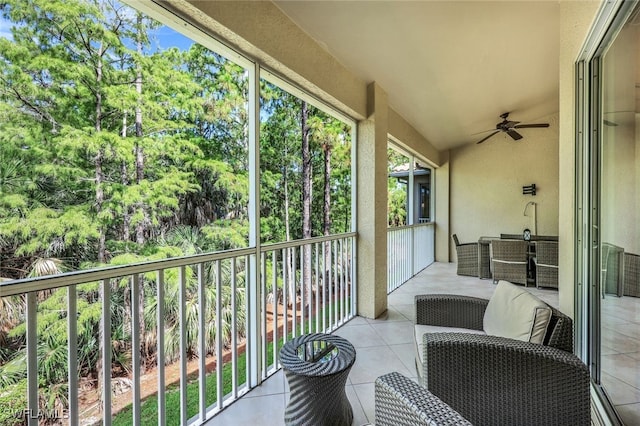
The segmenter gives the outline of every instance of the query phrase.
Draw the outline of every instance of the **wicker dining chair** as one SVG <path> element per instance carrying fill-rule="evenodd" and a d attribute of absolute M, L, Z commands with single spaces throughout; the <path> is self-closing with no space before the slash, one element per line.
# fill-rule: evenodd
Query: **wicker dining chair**
<path fill-rule="evenodd" d="M 602 297 L 604 298 L 606 294 L 613 294 L 621 298 L 624 293 L 624 248 L 605 242 L 601 244 L 601 287 Z"/>
<path fill-rule="evenodd" d="M 536 287 L 541 287 L 558 288 L 558 243 L 550 241 L 538 241 L 536 244 L 535 268 L 536 272 Z"/>
<path fill-rule="evenodd" d="M 452 238 L 455 244 L 457 257 L 457 274 L 460 275 L 471 276 L 478 277 L 478 243 L 468 243 L 460 244 L 456 234 L 452 234 Z"/>
<path fill-rule="evenodd" d="M 522 240 L 493 240 L 491 244 L 491 258 L 493 281 L 496 282 L 503 280 L 519 284 L 527 285 L 527 265 L 528 261 L 527 256 L 528 246 L 529 242 Z"/>
<path fill-rule="evenodd" d="M 624 252 L 624 272 L 623 276 L 624 286 L 624 296 L 640 297 L 640 256 L 635 254 Z"/>

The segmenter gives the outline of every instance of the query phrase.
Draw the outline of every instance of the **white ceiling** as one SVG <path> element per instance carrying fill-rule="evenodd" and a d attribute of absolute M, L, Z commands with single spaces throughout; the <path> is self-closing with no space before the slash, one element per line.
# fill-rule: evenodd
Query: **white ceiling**
<path fill-rule="evenodd" d="M 376 81 L 388 92 L 390 105 L 406 119 L 438 149 L 447 149 L 478 141 L 484 136 L 473 134 L 494 128 L 502 112 L 511 112 L 510 119 L 527 123 L 538 122 L 546 116 L 558 111 L 559 39 L 559 5 L 556 1 L 305 1 L 274 1 L 278 7 L 348 69 L 367 82 Z M 549 131 L 545 129 L 524 129 L 519 132 L 526 138 L 528 132 Z"/>

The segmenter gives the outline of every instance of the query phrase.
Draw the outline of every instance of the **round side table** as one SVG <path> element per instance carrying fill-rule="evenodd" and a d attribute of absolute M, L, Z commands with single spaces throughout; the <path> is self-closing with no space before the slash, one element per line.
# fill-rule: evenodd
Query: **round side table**
<path fill-rule="evenodd" d="M 286 343 L 280 350 L 280 360 L 290 388 L 290 399 L 285 411 L 284 420 L 286 425 L 351 425 L 353 418 L 353 412 L 345 391 L 345 385 L 349 372 L 355 361 L 356 350 L 346 339 L 333 335 L 321 333 L 314 333 L 297 337 Z"/>

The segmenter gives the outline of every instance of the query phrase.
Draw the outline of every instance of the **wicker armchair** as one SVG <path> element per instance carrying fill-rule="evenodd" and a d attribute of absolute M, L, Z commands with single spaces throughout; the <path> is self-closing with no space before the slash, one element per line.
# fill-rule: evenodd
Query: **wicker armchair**
<path fill-rule="evenodd" d="M 491 243 L 491 260 L 493 277 L 493 281 L 505 280 L 514 283 L 527 285 L 527 265 L 528 261 L 527 256 L 528 242 L 523 240 L 493 240 Z"/>
<path fill-rule="evenodd" d="M 478 277 L 478 243 L 470 243 L 460 244 L 456 234 L 452 234 L 452 238 L 455 244 L 457 257 L 457 275 L 473 276 Z"/>
<path fill-rule="evenodd" d="M 549 347 L 531 344 L 541 349 L 521 347 L 505 348 L 506 351 L 516 351 L 506 357 L 512 361 L 503 364 L 501 345 L 487 346 L 483 354 L 468 350 L 474 341 L 462 342 L 463 354 L 435 370 L 437 376 L 430 380 L 428 389 L 395 372 L 377 378 L 375 384 L 375 426 L 470 425 L 569 426 L 590 425 L 590 381 L 588 369 L 575 355 Z"/>
<path fill-rule="evenodd" d="M 406 426 L 429 425 L 460 425 L 467 426 L 472 424 L 451 407 L 423 387 L 397 372 L 392 372 L 376 379 L 375 386 L 375 426 Z"/>
<path fill-rule="evenodd" d="M 549 241 L 538 241 L 536 244 L 535 268 L 536 272 L 536 287 L 545 287 L 558 288 L 558 243 Z"/>
<path fill-rule="evenodd" d="M 624 285 L 624 296 L 640 297 L 640 256 L 630 253 L 624 252 L 624 273 L 623 277 Z"/>
<path fill-rule="evenodd" d="M 501 337 L 459 332 L 425 333 L 423 337 L 424 360 L 421 386 L 395 372 L 376 379 L 375 402 L 376 425 L 452 425 L 457 424 L 498 425 L 590 425 L 590 378 L 587 366 L 572 353 L 573 343 L 572 320 L 552 307 L 552 316 L 542 345 Z M 425 295 L 416 297 L 417 323 L 478 330 L 482 329 L 484 312 L 489 300 L 465 296 L 449 295 Z"/>

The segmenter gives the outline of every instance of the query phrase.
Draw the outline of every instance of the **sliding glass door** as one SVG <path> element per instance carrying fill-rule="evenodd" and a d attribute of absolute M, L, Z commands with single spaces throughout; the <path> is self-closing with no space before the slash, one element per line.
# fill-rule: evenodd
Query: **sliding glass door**
<path fill-rule="evenodd" d="M 578 71 L 584 82 L 579 98 L 584 100 L 583 105 L 578 105 L 580 134 L 584 135 L 578 146 L 578 176 L 584 179 L 578 183 L 578 219 L 580 240 L 589 242 L 579 246 L 579 269 L 578 280 L 588 285 L 577 287 L 584 289 L 582 313 L 586 327 L 584 353 L 591 366 L 594 383 L 603 403 L 612 416 L 628 425 L 640 424 L 640 22 L 637 5 L 623 2 L 592 57 L 579 64 Z"/>

